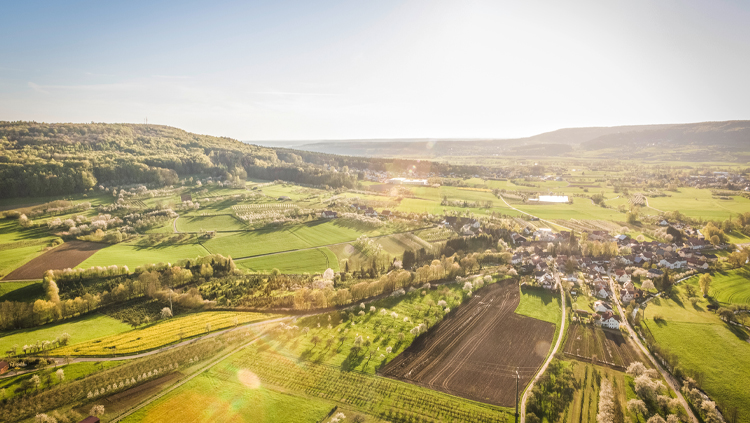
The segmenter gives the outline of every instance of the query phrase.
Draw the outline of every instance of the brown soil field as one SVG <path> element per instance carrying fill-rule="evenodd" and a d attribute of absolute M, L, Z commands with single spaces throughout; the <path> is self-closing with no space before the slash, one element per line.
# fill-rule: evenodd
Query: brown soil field
<path fill-rule="evenodd" d="M 548 354 L 555 331 L 554 324 L 519 315 L 514 313 L 520 301 L 518 281 L 507 281 L 490 285 L 477 291 L 472 298 L 426 334 L 417 338 L 408 348 L 380 371 L 382 375 L 473 400 L 504 406 L 515 405 L 516 371 L 520 374 L 520 388 L 525 387 Z"/>
<path fill-rule="evenodd" d="M 635 361 L 639 361 L 648 366 L 650 362 L 645 359 L 636 346 L 622 335 L 619 331 L 601 328 L 589 325 L 573 324 L 569 330 L 567 339 L 564 349 L 566 355 L 585 361 L 608 366 L 620 370 L 626 369 L 628 365 Z"/>
<path fill-rule="evenodd" d="M 107 245 L 106 244 L 74 240 L 67 242 L 35 258 L 8 274 L 3 280 L 30 280 L 41 279 L 45 271 L 50 269 L 55 270 L 75 267 L 82 262 Z"/>

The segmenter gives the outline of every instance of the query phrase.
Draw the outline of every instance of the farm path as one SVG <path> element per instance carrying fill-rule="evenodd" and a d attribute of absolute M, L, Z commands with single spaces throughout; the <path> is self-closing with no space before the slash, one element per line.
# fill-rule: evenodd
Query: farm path
<path fill-rule="evenodd" d="M 693 413 L 692 410 L 683 396 L 681 392 L 679 383 L 667 372 L 663 368 L 643 344 L 629 323 L 627 319 L 625 319 L 625 324 L 631 337 L 642 351 L 650 360 L 655 367 L 661 374 L 675 393 L 680 402 L 693 423 L 699 423 L 699 421 Z M 618 295 L 613 295 L 615 303 L 621 316 L 625 316 Z M 610 289 L 614 292 L 618 292 L 615 288 L 613 275 L 610 272 Z"/>
<path fill-rule="evenodd" d="M 536 217 L 529 213 L 523 211 L 510 205 L 504 198 L 505 197 L 500 196 L 500 199 L 511 209 L 530 216 L 535 217 Z M 564 226 L 558 223 L 551 222 L 551 221 L 539 218 L 539 220 L 548 224 L 555 226 L 560 227 L 569 231 L 572 231 L 572 229 Z"/>
<path fill-rule="evenodd" d="M 643 196 L 645 197 L 644 198 L 646 206 L 647 207 L 657 211 L 661 213 L 666 213 L 663 210 L 657 209 L 649 205 L 648 197 Z"/>
<path fill-rule="evenodd" d="M 564 335 L 566 318 L 566 309 L 565 292 L 560 281 L 559 274 L 555 273 L 556 284 L 560 291 L 561 296 L 562 312 L 561 325 L 557 340 L 553 349 L 548 356 L 546 360 L 530 383 L 524 392 L 519 410 L 520 418 L 520 423 L 525 423 L 526 409 L 526 405 L 528 397 L 533 388 L 535 381 L 536 383 L 546 370 L 548 366 L 556 354 L 561 344 Z"/>
<path fill-rule="evenodd" d="M 54 359 L 59 363 L 71 364 L 75 363 L 88 362 L 117 361 L 131 360 L 148 356 L 166 351 L 193 343 L 203 339 L 212 338 L 234 330 L 258 327 L 269 324 L 289 320 L 305 316 L 286 316 L 277 318 L 251 323 L 214 332 L 174 344 L 169 345 L 153 350 L 137 354 L 125 356 L 89 357 L 80 357 L 72 358 L 67 362 L 65 362 L 65 357 L 57 356 L 47 356 L 46 358 Z M 0 376 L 0 379 L 16 376 L 36 371 L 37 369 L 17 372 L 11 375 L 10 372 L 4 375 Z"/>

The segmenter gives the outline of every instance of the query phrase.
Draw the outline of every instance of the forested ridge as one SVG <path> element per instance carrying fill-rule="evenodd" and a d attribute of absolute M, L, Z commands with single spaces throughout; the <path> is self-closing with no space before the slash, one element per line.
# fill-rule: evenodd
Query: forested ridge
<path fill-rule="evenodd" d="M 98 185 L 146 184 L 153 186 L 166 186 L 174 184 L 181 178 L 193 175 L 213 176 L 230 180 L 251 177 L 272 180 L 280 179 L 308 184 L 353 187 L 357 177 L 327 170 L 316 164 L 306 162 L 298 155 L 288 152 L 278 155 L 274 149 L 250 145 L 229 138 L 200 135 L 167 126 L 135 124 L 54 124 L 31 122 L 0 122 L 0 198 L 16 197 L 62 195 L 84 192 Z"/>

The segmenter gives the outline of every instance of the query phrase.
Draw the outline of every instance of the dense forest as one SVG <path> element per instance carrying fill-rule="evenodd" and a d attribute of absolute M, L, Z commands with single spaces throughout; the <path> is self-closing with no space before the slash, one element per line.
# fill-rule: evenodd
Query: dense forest
<path fill-rule="evenodd" d="M 216 177 L 227 180 L 251 177 L 272 180 L 278 179 L 309 184 L 353 187 L 357 177 L 326 170 L 315 163 L 307 163 L 299 156 L 292 154 L 277 155 L 275 150 L 246 144 L 229 138 L 198 135 L 167 126 L 126 124 L 51 124 L 31 122 L 0 122 L 0 198 L 82 193 L 98 185 L 110 186 L 115 185 L 142 184 L 157 187 L 175 184 L 179 179 L 189 175 L 200 175 Z"/>

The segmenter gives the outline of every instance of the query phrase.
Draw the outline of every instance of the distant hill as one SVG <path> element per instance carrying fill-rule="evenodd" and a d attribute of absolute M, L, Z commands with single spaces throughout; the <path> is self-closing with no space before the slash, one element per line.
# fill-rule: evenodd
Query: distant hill
<path fill-rule="evenodd" d="M 633 158 L 698 161 L 709 160 L 736 161 L 746 162 L 750 157 L 744 155 L 740 156 L 729 154 L 733 152 L 745 152 L 750 154 L 750 121 L 727 121 L 684 124 L 637 125 L 627 126 L 579 128 L 565 128 L 524 138 L 508 139 L 403 139 L 381 140 L 297 141 L 257 143 L 261 145 L 276 145 L 299 150 L 335 154 L 370 157 L 438 158 L 475 156 L 570 157 L 606 155 L 615 155 L 619 158 Z"/>

